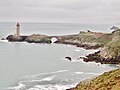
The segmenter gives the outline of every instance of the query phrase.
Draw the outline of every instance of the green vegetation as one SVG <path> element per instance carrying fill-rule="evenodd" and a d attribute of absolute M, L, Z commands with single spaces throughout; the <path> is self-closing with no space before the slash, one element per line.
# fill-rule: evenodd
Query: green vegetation
<path fill-rule="evenodd" d="M 111 33 L 106 33 L 92 32 L 90 31 L 86 32 L 82 31 L 78 34 L 74 35 L 70 35 L 62 36 L 61 35 L 60 40 L 64 42 L 75 43 L 81 44 L 85 45 L 84 44 L 92 46 L 98 46 L 96 45 L 100 46 L 104 46 L 103 51 L 102 49 L 99 55 L 104 58 L 113 58 L 119 56 L 120 56 L 120 29 L 118 30 L 116 30 Z"/>
<path fill-rule="evenodd" d="M 112 34 L 105 33 L 95 32 L 88 31 L 88 32 L 81 31 L 79 34 L 73 35 L 60 36 L 60 40 L 64 42 L 68 42 L 82 44 L 87 44 L 92 46 L 99 45 L 104 46 L 112 40 Z"/>
<path fill-rule="evenodd" d="M 113 33 L 112 38 L 113 36 L 112 41 L 109 42 L 101 52 L 100 55 L 105 58 L 110 58 L 114 57 L 112 58 L 119 56 L 120 56 L 120 30 L 117 30 L 117 31 Z"/>
<path fill-rule="evenodd" d="M 114 70 L 112 71 L 106 72 L 103 74 L 91 80 L 83 81 L 81 82 L 76 86 L 74 90 L 120 90 L 120 69 L 116 69 L 118 70 Z"/>
<path fill-rule="evenodd" d="M 33 34 L 33 35 L 28 36 L 26 39 L 27 42 L 31 42 L 32 44 L 32 42 L 37 43 L 51 43 L 51 38 L 47 37 L 49 36 L 37 34 Z"/>
<path fill-rule="evenodd" d="M 109 56 L 113 57 L 118 56 L 120 55 L 120 38 L 116 40 L 110 42 L 106 47 L 107 50 L 106 50 L 108 54 L 111 54 Z"/>

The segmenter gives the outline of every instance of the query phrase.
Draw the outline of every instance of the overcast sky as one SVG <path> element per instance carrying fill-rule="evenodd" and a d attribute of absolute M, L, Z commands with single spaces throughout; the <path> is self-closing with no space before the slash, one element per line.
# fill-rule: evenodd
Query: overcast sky
<path fill-rule="evenodd" d="M 78 23 L 119 23 L 120 21 L 120 0 L 0 0 L 0 21 L 13 21 L 18 22 L 16 21 L 25 22 L 61 22 Z"/>

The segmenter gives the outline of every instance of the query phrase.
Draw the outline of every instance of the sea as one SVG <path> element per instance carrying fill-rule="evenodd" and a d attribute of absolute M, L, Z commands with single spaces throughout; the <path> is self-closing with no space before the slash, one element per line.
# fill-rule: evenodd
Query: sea
<path fill-rule="evenodd" d="M 74 87 L 81 81 L 87 79 L 95 77 L 107 71 L 112 70 L 118 68 L 118 66 L 114 65 L 106 64 L 106 65 L 98 63 L 93 62 L 89 62 L 87 63 L 78 57 L 83 57 L 87 55 L 88 54 L 95 52 L 99 50 L 86 50 L 82 48 L 79 48 L 74 46 L 61 44 L 31 44 L 24 42 L 9 42 L 6 40 L 0 40 L 0 90 L 65 90 L 69 88 Z M 99 32 L 112 32 L 109 28 L 113 25 L 107 24 L 90 24 L 70 23 L 24 23 L 20 22 L 21 28 L 21 35 L 41 34 L 50 35 L 61 35 L 76 34 L 80 32 L 81 31 L 85 31 L 89 30 Z M 15 27 L 16 23 L 14 22 L 0 22 L 0 38 L 4 38 L 9 35 L 14 34 L 15 30 Z M 72 59 L 72 61 L 66 60 L 65 57 L 69 55 Z"/>

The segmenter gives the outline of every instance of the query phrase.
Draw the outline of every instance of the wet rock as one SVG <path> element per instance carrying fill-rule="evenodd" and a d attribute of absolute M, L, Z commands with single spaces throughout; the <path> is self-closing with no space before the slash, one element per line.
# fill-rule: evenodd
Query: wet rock
<path fill-rule="evenodd" d="M 72 58 L 68 56 L 66 57 L 64 58 L 71 61 L 72 59 Z"/>
<path fill-rule="evenodd" d="M 5 38 L 1 38 L 1 40 L 7 40 Z"/>

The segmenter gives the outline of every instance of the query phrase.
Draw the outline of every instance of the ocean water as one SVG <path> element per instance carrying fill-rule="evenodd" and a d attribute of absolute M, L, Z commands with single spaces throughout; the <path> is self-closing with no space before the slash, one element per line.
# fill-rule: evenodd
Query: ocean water
<path fill-rule="evenodd" d="M 18 42 L 13 43 L 1 40 L 0 41 L 0 90 L 64 90 L 71 87 L 74 87 L 79 81 L 84 80 L 88 78 L 93 77 L 107 71 L 117 68 L 117 66 L 111 65 L 103 65 L 94 63 L 94 62 L 90 63 L 86 63 L 79 59 L 80 56 L 84 56 L 90 53 L 92 53 L 96 51 L 97 50 L 84 50 L 84 49 L 69 45 L 55 44 L 31 44 L 23 42 L 20 43 Z M 95 31 L 102 31 L 109 32 L 108 27 L 109 29 L 110 25 L 103 25 L 94 26 L 96 25 L 90 26 L 92 25 L 70 24 L 58 24 L 32 23 L 21 23 L 21 30 L 22 34 L 26 34 L 24 35 L 35 33 L 40 33 L 50 35 L 58 35 L 71 34 L 78 33 L 81 29 L 85 29 L 86 26 L 86 30 L 88 29 L 92 29 Z M 0 37 L 4 37 L 8 35 L 9 34 L 13 33 L 14 29 L 15 23 L 0 23 Z M 72 61 L 65 60 L 66 55 L 72 57 Z"/>

